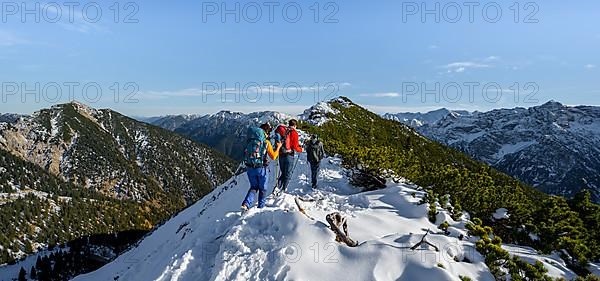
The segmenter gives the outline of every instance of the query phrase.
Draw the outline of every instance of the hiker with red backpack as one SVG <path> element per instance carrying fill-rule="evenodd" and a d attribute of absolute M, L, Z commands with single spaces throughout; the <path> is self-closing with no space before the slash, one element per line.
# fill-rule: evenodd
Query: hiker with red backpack
<path fill-rule="evenodd" d="M 279 125 L 276 130 L 276 133 L 280 138 L 283 144 L 280 151 L 279 163 L 281 172 L 281 175 L 278 181 L 276 188 L 278 187 L 281 191 L 286 191 L 288 185 L 294 169 L 294 160 L 295 152 L 301 153 L 303 150 L 299 143 L 299 136 L 296 130 L 297 124 L 297 120 L 293 119 L 288 122 L 288 126 L 283 125 Z"/>
<path fill-rule="evenodd" d="M 267 196 L 266 197 L 269 172 L 268 163 L 268 157 L 275 161 L 279 155 L 280 149 L 282 146 L 282 142 L 277 142 L 275 150 L 268 139 L 272 129 L 268 123 L 260 125 L 260 128 L 254 127 L 250 127 L 247 132 L 248 140 L 244 153 L 244 162 L 247 169 L 247 173 L 250 185 L 250 188 L 242 204 L 242 210 L 246 212 L 253 204 L 257 192 L 258 194 L 258 208 L 263 208 L 266 202 Z"/>

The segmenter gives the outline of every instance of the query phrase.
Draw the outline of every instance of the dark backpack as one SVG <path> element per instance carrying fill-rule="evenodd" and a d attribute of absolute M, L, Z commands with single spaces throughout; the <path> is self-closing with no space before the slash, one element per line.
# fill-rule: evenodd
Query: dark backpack
<path fill-rule="evenodd" d="M 277 127 L 276 131 L 276 135 L 278 135 L 280 141 L 282 142 L 281 153 L 285 154 L 289 154 L 292 153 L 291 144 L 291 136 L 290 134 L 293 129 L 290 128 L 282 124 Z"/>
<path fill-rule="evenodd" d="M 307 156 L 307 160 L 311 163 L 317 163 L 321 161 L 323 156 L 321 153 L 321 146 L 322 144 L 320 140 L 318 140 L 313 142 L 312 140 L 307 143 L 306 148 Z"/>
<path fill-rule="evenodd" d="M 247 136 L 248 140 L 244 152 L 244 161 L 245 165 L 249 167 L 256 168 L 263 167 L 267 161 L 266 158 L 267 149 L 266 136 L 264 132 L 261 128 L 255 127 L 250 127 L 247 132 Z"/>

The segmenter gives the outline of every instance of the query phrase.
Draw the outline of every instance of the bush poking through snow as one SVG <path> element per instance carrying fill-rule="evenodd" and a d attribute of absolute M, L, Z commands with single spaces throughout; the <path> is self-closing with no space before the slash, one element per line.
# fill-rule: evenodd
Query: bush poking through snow
<path fill-rule="evenodd" d="M 449 223 L 446 221 L 444 221 L 438 228 L 444 231 L 444 232 L 447 236 L 449 234 L 448 230 L 449 226 Z"/>
<path fill-rule="evenodd" d="M 449 199 L 449 195 L 446 194 L 446 195 L 441 196 L 440 199 L 440 206 L 443 208 L 448 208 Z"/>
<path fill-rule="evenodd" d="M 469 231 L 469 235 L 478 236 L 482 238 L 476 242 L 476 248 L 485 258 L 485 262 L 488 266 L 491 273 L 495 276 L 496 280 L 507 280 L 507 274 L 510 275 L 510 280 L 551 280 L 553 279 L 546 275 L 547 270 L 539 260 L 533 265 L 523 260 L 516 256 L 511 257 L 509 253 L 501 247 L 502 243 L 502 239 L 498 236 L 494 236 L 492 228 L 488 226 L 482 226 L 481 219 L 475 218 L 472 223 L 467 223 L 466 227 Z"/>
<path fill-rule="evenodd" d="M 435 224 L 436 223 L 437 213 L 438 215 L 437 207 L 434 200 L 434 202 L 433 202 L 429 204 L 429 208 L 428 215 L 429 221 Z"/>
<path fill-rule="evenodd" d="M 466 229 L 468 230 L 468 234 L 472 236 L 477 236 L 482 238 L 485 237 L 491 236 L 493 232 L 492 228 L 488 226 L 484 226 L 482 225 L 482 221 L 478 218 L 474 218 L 472 223 L 470 222 L 465 225 Z"/>
<path fill-rule="evenodd" d="M 360 168 L 352 171 L 350 182 L 353 185 L 362 187 L 366 190 L 369 191 L 386 188 L 386 181 L 382 176 L 378 176 L 378 172 L 364 168 Z"/>
<path fill-rule="evenodd" d="M 429 203 L 428 212 L 428 217 L 430 222 L 435 223 L 436 221 L 437 214 L 438 214 L 436 202 L 438 202 L 437 197 L 433 191 L 433 190 L 429 189 L 425 195 L 426 196 L 422 197 L 418 204 L 419 205 Z"/>
<path fill-rule="evenodd" d="M 455 202 L 453 205 L 452 211 L 451 212 L 451 216 L 453 220 L 458 221 L 462 218 L 462 207 L 459 203 Z"/>

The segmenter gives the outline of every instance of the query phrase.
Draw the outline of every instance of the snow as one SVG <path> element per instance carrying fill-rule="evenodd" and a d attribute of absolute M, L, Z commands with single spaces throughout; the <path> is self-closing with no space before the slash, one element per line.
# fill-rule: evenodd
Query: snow
<path fill-rule="evenodd" d="M 532 145 L 538 144 L 538 142 L 536 141 L 521 141 L 523 142 L 519 142 L 512 144 L 505 144 L 492 156 L 497 159 L 501 159 L 506 155 L 518 152 Z"/>
<path fill-rule="evenodd" d="M 336 114 L 340 112 L 331 106 L 329 102 L 320 102 L 310 108 L 305 110 L 299 117 L 301 120 L 305 120 L 313 125 L 320 126 L 328 121 L 327 114 Z M 351 106 L 345 101 L 340 99 L 342 105 L 347 107 Z"/>
<path fill-rule="evenodd" d="M 511 216 L 508 214 L 508 210 L 504 208 L 500 208 L 498 209 L 497 209 L 493 215 L 492 215 L 495 220 L 506 219 L 507 219 Z"/>
<path fill-rule="evenodd" d="M 600 276 L 600 263 L 590 263 L 589 267 L 588 268 L 592 274 L 597 275 L 595 276 Z"/>
<path fill-rule="evenodd" d="M 534 233 L 529 233 L 528 235 L 532 241 L 539 241 L 540 239 L 538 235 Z"/>
<path fill-rule="evenodd" d="M 311 190 L 308 182 L 309 168 L 302 154 L 287 194 L 279 198 L 270 198 L 265 209 L 253 208 L 241 216 L 238 208 L 248 188 L 248 182 L 244 174 L 237 177 L 238 185 L 233 185 L 231 180 L 157 229 L 137 246 L 97 271 L 80 276 L 74 280 L 150 280 L 308 280 L 316 277 L 320 280 L 459 280 L 459 274 L 477 280 L 494 280 L 482 258 L 474 247 L 475 239 L 459 240 L 459 235 L 465 235 L 464 221 L 455 221 L 440 207 L 441 217 L 450 224 L 450 235 L 445 235 L 427 219 L 427 205 L 416 205 L 424 193 L 409 183 L 389 183 L 386 189 L 360 193 L 360 189 L 350 185 L 339 158 L 324 159 L 319 177 L 319 189 Z M 353 248 L 335 242 L 335 236 L 328 226 L 324 216 L 336 211 L 348 218 L 350 236 L 361 244 Z M 531 249 L 514 246 L 506 246 L 513 253 L 525 258 L 539 260 L 548 266 L 552 276 L 573 276 L 558 256 L 539 256 Z M 419 241 L 427 229 L 433 231 L 426 239 L 440 248 L 440 253 L 424 246 L 414 251 L 408 249 Z M 317 220 L 311 220 L 297 211 L 293 196 L 317 199 L 317 201 L 302 203 L 308 214 Z M 462 262 L 465 257 L 472 262 Z"/>
<path fill-rule="evenodd" d="M 508 251 L 511 255 L 520 257 L 523 260 L 534 265 L 536 261 L 540 261 L 548 271 L 548 276 L 555 278 L 564 278 L 568 280 L 575 279 L 577 276 L 572 270 L 568 269 L 565 262 L 561 259 L 557 253 L 553 253 L 552 255 L 542 255 L 538 253 L 533 249 L 529 247 L 510 245 L 503 245 L 502 248 Z"/>
<path fill-rule="evenodd" d="M 58 121 L 60 114 L 55 115 L 57 116 L 52 117 L 51 121 L 50 119 L 51 129 L 51 137 L 53 138 L 58 135 L 59 132 Z"/>
<path fill-rule="evenodd" d="M 426 113 L 416 112 L 387 113 L 381 116 L 387 119 L 398 121 L 414 128 L 417 128 L 425 125 L 437 123 L 445 118 L 457 118 L 463 116 L 468 116 L 472 114 L 467 111 L 458 110 L 458 111 L 453 110 L 449 110 L 445 108 L 441 108 L 436 110 L 427 112 Z"/>
<path fill-rule="evenodd" d="M 74 280 L 112 280 L 118 276 L 118 280 L 306 280 L 318 276 L 318 280 L 458 280 L 459 275 L 469 276 L 475 280 L 494 280 L 480 254 L 474 250 L 474 241 L 458 240 L 458 234 L 464 234 L 464 221 L 454 222 L 448 215 L 448 221 L 455 232 L 446 237 L 427 218 L 427 205 L 416 205 L 423 193 L 409 183 L 390 183 L 386 189 L 361 193 L 360 189 L 350 185 L 338 158 L 324 159 L 320 175 L 320 190 L 311 190 L 308 180 L 309 168 L 302 154 L 287 194 L 279 198 L 269 199 L 264 209 L 252 209 L 240 217 L 239 206 L 249 186 L 244 174 L 238 177 L 238 185 L 225 190 L 231 180 L 160 227 L 134 248 L 95 272 L 80 276 Z M 350 236 L 360 242 L 359 247 L 353 248 L 335 242 L 335 236 L 328 226 L 324 216 L 336 211 L 348 218 Z M 440 253 L 425 247 L 413 251 L 408 248 L 420 241 L 427 228 L 433 232 L 426 239 L 439 247 Z M 315 202 L 302 202 L 306 212 L 317 220 L 313 221 L 297 211 L 293 196 L 320 199 Z M 459 262 L 465 257 L 473 262 Z M 439 262 L 445 269 L 438 267 Z"/>
<path fill-rule="evenodd" d="M 38 257 L 43 257 L 59 251 L 67 252 L 71 249 L 65 245 L 64 248 L 55 247 L 52 251 L 46 249 L 38 252 L 34 254 L 27 256 L 27 258 L 12 265 L 6 265 L 0 266 L 0 280 L 4 281 L 5 280 L 16 280 L 17 277 L 22 266 L 26 270 L 29 276 L 31 267 L 35 265 Z"/>

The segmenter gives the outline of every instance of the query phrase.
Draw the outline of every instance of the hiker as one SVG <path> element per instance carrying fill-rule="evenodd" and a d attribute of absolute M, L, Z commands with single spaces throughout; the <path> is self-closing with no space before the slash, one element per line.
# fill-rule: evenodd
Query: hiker
<path fill-rule="evenodd" d="M 323 144 L 319 139 L 317 134 L 311 135 L 311 139 L 307 141 L 305 145 L 307 154 L 307 159 L 310 165 L 311 170 L 312 186 L 314 190 L 317 186 L 317 178 L 319 170 L 320 162 L 325 156 Z"/>
<path fill-rule="evenodd" d="M 266 196 L 269 172 L 267 156 L 273 160 L 277 160 L 282 143 L 277 141 L 276 146 L 274 150 L 268 138 L 272 129 L 268 123 L 260 125 L 260 128 L 252 127 L 248 128 L 248 141 L 244 153 L 244 162 L 247 169 L 247 173 L 250 185 L 250 188 L 242 204 L 242 210 L 246 212 L 252 205 L 257 192 L 258 194 L 258 208 L 264 208 L 266 201 Z"/>
<path fill-rule="evenodd" d="M 281 173 L 280 177 L 277 184 L 280 190 L 286 191 L 288 185 L 293 172 L 294 167 L 294 160 L 295 152 L 301 153 L 303 150 L 299 143 L 299 136 L 296 130 L 297 125 L 297 121 L 293 119 L 288 122 L 288 126 L 283 125 L 279 125 L 276 131 L 280 138 L 283 144 L 280 153 L 279 162 Z"/>

